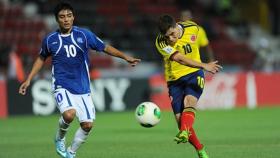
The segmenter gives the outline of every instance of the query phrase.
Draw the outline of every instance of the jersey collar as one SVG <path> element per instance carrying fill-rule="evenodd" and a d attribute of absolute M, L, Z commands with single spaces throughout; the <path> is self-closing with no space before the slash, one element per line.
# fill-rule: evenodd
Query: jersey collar
<path fill-rule="evenodd" d="M 181 39 L 184 34 L 184 30 L 182 25 L 179 23 L 177 23 L 177 24 L 180 30 L 181 28 L 182 32 L 182 33 L 180 37 L 178 38 Z"/>
<path fill-rule="evenodd" d="M 74 26 L 72 26 L 71 31 L 67 34 L 62 34 L 60 30 L 61 29 L 57 29 L 57 31 L 61 37 L 66 37 L 70 36 L 73 31 Z"/>

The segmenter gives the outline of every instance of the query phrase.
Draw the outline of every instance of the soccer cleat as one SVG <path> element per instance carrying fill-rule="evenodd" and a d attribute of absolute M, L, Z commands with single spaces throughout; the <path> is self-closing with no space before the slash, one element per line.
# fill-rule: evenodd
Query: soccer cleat
<path fill-rule="evenodd" d="M 70 148 L 69 146 L 66 152 L 66 158 L 75 158 L 76 156 L 76 152 L 72 152 L 70 149 Z"/>
<path fill-rule="evenodd" d="M 180 132 L 175 136 L 174 141 L 178 142 L 176 143 L 179 144 L 180 143 L 180 139 L 179 136 Z"/>
<path fill-rule="evenodd" d="M 202 149 L 197 151 L 199 158 L 209 158 L 209 157 L 206 152 L 204 148 L 204 146 Z"/>
<path fill-rule="evenodd" d="M 55 139 L 56 152 L 63 158 L 67 157 L 66 156 L 65 140 L 65 139 L 66 138 L 62 139 Z"/>
<path fill-rule="evenodd" d="M 178 145 L 180 143 L 184 143 L 188 142 L 189 136 L 189 132 L 186 130 L 182 130 L 184 131 L 181 131 L 175 136 L 174 141 L 176 141 Z"/>

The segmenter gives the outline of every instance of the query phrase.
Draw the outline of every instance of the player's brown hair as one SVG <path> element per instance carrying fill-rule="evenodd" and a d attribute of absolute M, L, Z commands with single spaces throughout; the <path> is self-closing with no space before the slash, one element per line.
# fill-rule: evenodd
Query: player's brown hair
<path fill-rule="evenodd" d="M 169 28 L 174 27 L 176 26 L 176 22 L 174 18 L 172 16 L 168 15 L 163 15 L 159 17 L 158 24 L 158 28 L 161 34 L 165 35 Z"/>

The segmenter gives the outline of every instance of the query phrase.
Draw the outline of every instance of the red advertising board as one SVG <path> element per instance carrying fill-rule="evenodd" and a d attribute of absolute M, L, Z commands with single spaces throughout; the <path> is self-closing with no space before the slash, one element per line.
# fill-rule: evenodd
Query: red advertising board
<path fill-rule="evenodd" d="M 280 88 L 280 73 L 272 73 L 250 72 L 244 73 L 221 73 L 214 75 L 206 74 L 206 82 L 204 91 L 200 99 L 198 104 L 198 108 L 203 109 L 216 109 L 220 108 L 227 109 L 238 107 L 246 106 L 250 108 L 254 108 L 258 106 L 280 106 L 280 96 L 278 91 Z M 168 96 L 168 91 L 163 75 L 156 75 L 150 78 L 150 85 L 152 89 L 151 94 L 151 100 L 157 104 L 163 109 L 170 109 L 170 102 Z"/>
<path fill-rule="evenodd" d="M 271 105 L 280 105 L 280 92 L 279 94 L 280 86 L 280 73 L 267 74 L 263 73 L 257 73 L 255 74 L 256 84 L 256 89 L 258 93 L 257 94 L 257 103 L 262 106 Z"/>
<path fill-rule="evenodd" d="M 1 80 L 0 78 L 0 118 L 6 118 L 7 116 L 7 103 L 6 88 L 6 84 L 5 80 Z"/>

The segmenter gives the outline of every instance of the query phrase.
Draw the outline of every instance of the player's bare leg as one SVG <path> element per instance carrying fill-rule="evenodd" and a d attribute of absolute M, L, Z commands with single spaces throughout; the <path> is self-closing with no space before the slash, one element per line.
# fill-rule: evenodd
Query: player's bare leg
<path fill-rule="evenodd" d="M 59 120 L 59 127 L 56 134 L 55 138 L 56 152 L 62 157 L 66 157 L 65 136 L 68 130 L 70 123 L 74 120 L 76 111 L 74 109 L 70 109 L 70 110 L 65 111 L 62 115 Z"/>
<path fill-rule="evenodd" d="M 75 158 L 76 152 L 81 145 L 85 142 L 92 128 L 93 124 L 92 122 L 83 122 L 79 125 L 82 126 L 76 131 L 72 144 L 67 148 L 66 157 L 67 158 Z"/>

